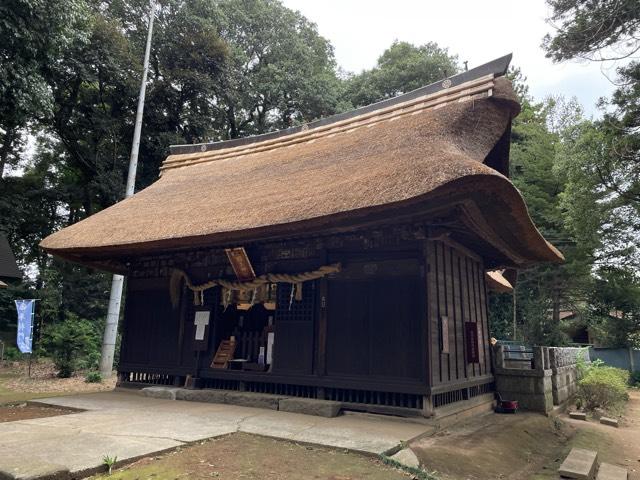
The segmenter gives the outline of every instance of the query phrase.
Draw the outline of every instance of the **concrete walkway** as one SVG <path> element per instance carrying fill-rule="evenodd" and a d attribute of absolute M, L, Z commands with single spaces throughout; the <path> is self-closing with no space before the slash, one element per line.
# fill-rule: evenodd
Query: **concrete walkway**
<path fill-rule="evenodd" d="M 86 410 L 68 415 L 4 423 L 0 423 L 0 479 L 35 478 L 44 475 L 87 472 L 100 467 L 104 456 L 117 456 L 119 461 L 149 455 L 196 441 L 237 432 L 250 433 L 277 438 L 345 449 L 368 454 L 380 454 L 431 430 L 430 426 L 382 417 L 351 415 L 327 418 L 229 405 L 152 399 L 145 397 L 134 391 L 115 391 L 92 394 L 78 395 L 37 400 L 41 403 Z"/>

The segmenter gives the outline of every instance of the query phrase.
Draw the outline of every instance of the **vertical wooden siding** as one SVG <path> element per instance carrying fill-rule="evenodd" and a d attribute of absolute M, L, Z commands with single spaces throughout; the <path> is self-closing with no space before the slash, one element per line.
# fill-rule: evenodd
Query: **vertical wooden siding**
<path fill-rule="evenodd" d="M 449 245 L 439 241 L 428 241 L 426 245 L 426 256 L 428 267 L 427 284 L 428 312 L 430 331 L 430 340 L 431 386 L 443 385 L 448 383 L 459 382 L 490 374 L 488 322 L 484 268 L 482 262 Z M 465 322 L 477 322 L 479 354 L 479 362 L 468 362 L 466 349 Z M 440 321 L 441 317 L 448 317 L 448 338 L 441 339 L 442 333 Z M 442 353 L 441 341 L 448 342 L 449 353 Z"/>

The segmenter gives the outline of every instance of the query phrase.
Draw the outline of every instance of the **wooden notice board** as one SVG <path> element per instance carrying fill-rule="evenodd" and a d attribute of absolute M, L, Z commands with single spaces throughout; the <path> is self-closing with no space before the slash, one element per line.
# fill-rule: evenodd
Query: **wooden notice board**
<path fill-rule="evenodd" d="M 440 345 L 441 353 L 445 354 L 449 354 L 449 321 L 448 316 L 440 316 Z"/>

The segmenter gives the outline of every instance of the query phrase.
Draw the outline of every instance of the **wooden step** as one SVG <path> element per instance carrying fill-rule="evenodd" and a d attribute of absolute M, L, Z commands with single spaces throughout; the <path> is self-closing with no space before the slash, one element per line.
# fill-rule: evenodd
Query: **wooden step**
<path fill-rule="evenodd" d="M 597 452 L 590 450 L 576 448 L 572 448 L 569 454 L 560 467 L 558 471 L 559 474 L 562 478 L 566 478 L 582 480 L 590 480 L 594 479 L 597 468 Z"/>
<path fill-rule="evenodd" d="M 606 463 L 602 463 L 599 468 L 598 473 L 596 480 L 628 480 L 628 473 L 626 469 L 618 466 Z"/>
<path fill-rule="evenodd" d="M 212 362 L 211 367 L 215 369 L 226 369 L 228 365 L 228 362 L 234 358 L 235 351 L 236 347 L 236 342 L 233 340 L 222 340 L 219 346 Z"/>

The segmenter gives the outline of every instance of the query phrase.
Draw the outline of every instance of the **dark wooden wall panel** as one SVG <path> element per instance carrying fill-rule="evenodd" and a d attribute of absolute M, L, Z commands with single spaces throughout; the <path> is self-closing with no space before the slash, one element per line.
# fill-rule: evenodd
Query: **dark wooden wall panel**
<path fill-rule="evenodd" d="M 367 281 L 341 281 L 336 279 L 328 281 L 327 349 L 327 375 L 367 375 L 370 350 L 370 343 L 358 340 L 369 337 L 368 307 L 367 300 L 368 294 Z"/>
<path fill-rule="evenodd" d="M 180 327 L 179 318 L 179 309 L 172 308 L 167 288 L 158 288 L 152 285 L 147 286 L 134 280 L 129 282 L 125 308 L 125 314 L 123 326 L 123 338 L 120 361 L 124 364 L 133 364 L 171 367 L 179 365 L 177 342 Z"/>
<path fill-rule="evenodd" d="M 422 275 L 422 258 L 379 259 L 375 254 L 368 259 L 347 257 L 343 260 L 344 268 L 342 272 L 328 279 L 327 345 L 327 376 L 369 376 L 381 381 L 420 381 L 426 383 L 426 366 L 423 362 L 424 354 L 424 279 Z"/>
<path fill-rule="evenodd" d="M 449 247 L 450 253 L 450 266 L 452 275 L 450 288 L 452 292 L 453 303 L 452 316 L 452 328 L 455 341 L 456 375 L 456 380 L 462 380 L 466 378 L 466 370 L 465 365 L 466 359 L 464 349 L 464 326 L 462 318 L 462 299 L 460 291 L 460 278 L 459 274 L 461 258 L 457 251 Z"/>
<path fill-rule="evenodd" d="M 274 355 L 273 366 L 274 373 L 303 374 L 312 374 L 313 370 L 314 344 L 314 328 L 316 285 L 317 281 L 310 281 L 303 284 L 302 300 L 290 302 L 292 288 L 291 284 L 282 283 L 278 284 L 275 318 Z"/>
<path fill-rule="evenodd" d="M 480 303 L 482 322 L 482 333 L 483 337 L 482 349 L 484 353 L 484 367 L 487 374 L 491 373 L 491 352 L 489 331 L 488 324 L 488 313 L 486 280 L 485 275 L 483 270 L 479 270 L 478 275 L 478 280 L 481 303 Z"/>
<path fill-rule="evenodd" d="M 427 277 L 427 305 L 429 325 L 429 336 L 428 347 L 430 362 L 429 370 L 431 374 L 430 379 L 430 383 L 431 387 L 440 385 L 442 382 L 440 373 L 441 369 L 441 364 L 439 344 L 439 329 L 438 322 L 439 316 L 438 285 L 437 278 L 438 278 L 436 242 L 426 242 L 426 245 Z"/>
<path fill-rule="evenodd" d="M 473 256 L 462 249 L 440 241 L 428 241 L 425 249 L 428 268 L 427 289 L 429 324 L 430 369 L 431 386 L 437 386 L 491 374 L 488 328 L 488 323 L 484 266 L 479 258 Z M 478 362 L 470 362 L 467 353 L 467 343 L 465 323 L 472 322 L 477 324 Z M 448 338 L 442 339 L 441 317 L 448 317 Z M 448 342 L 448 353 L 442 352 L 441 341 Z"/>

